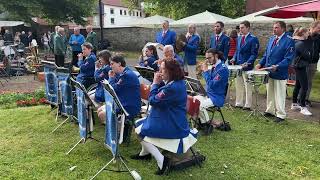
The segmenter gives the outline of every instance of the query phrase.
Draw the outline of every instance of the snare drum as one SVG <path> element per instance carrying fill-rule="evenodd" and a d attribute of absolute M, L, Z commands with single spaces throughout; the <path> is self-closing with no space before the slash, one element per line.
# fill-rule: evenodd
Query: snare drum
<path fill-rule="evenodd" d="M 228 66 L 229 72 L 229 78 L 236 78 L 237 76 L 241 76 L 242 72 L 242 66 L 240 65 L 230 65 Z"/>
<path fill-rule="evenodd" d="M 249 83 L 256 84 L 264 84 L 268 83 L 269 73 L 269 71 L 264 71 L 250 70 L 252 71 L 247 71 L 248 78 L 247 82 Z"/>

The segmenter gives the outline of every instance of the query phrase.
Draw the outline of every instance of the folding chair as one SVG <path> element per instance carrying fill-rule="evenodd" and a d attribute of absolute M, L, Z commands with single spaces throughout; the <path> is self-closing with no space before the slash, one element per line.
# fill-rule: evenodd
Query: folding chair
<path fill-rule="evenodd" d="M 225 121 L 223 114 L 221 110 L 221 107 L 216 106 L 212 106 L 212 107 L 207 108 L 207 112 L 208 111 L 212 113 L 211 118 L 211 123 L 213 119 L 216 111 L 218 111 L 219 112 L 222 119 L 223 124 L 222 125 L 221 130 L 227 131 L 231 130 L 231 128 L 228 122 Z M 225 98 L 228 92 L 229 83 L 227 83 L 225 93 Z M 211 130 L 212 132 L 211 128 L 213 128 L 213 126 L 209 126 L 208 132 L 209 134 Z"/>
<path fill-rule="evenodd" d="M 195 128 L 195 121 L 198 121 L 200 108 L 200 101 L 192 96 L 189 96 L 188 94 L 187 101 L 187 105 L 186 110 L 187 108 L 187 113 L 190 117 L 189 119 L 189 123 L 191 128 Z"/>
<path fill-rule="evenodd" d="M 140 90 L 141 96 L 141 100 L 144 105 L 141 108 L 142 113 L 143 113 L 147 114 L 149 109 L 149 103 L 148 101 L 151 88 L 151 86 L 149 85 L 144 84 L 140 84 Z"/>

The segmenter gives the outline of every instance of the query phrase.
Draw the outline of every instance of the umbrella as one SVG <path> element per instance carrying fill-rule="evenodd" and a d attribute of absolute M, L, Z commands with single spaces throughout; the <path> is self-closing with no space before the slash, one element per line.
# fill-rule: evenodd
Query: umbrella
<path fill-rule="evenodd" d="M 172 23 L 173 26 L 177 25 L 181 25 L 196 24 L 196 25 L 201 24 L 213 24 L 218 21 L 226 22 L 232 19 L 224 16 L 209 12 L 210 11 L 206 11 L 201 13 L 200 13 L 181 19 L 176 21 Z"/>
<path fill-rule="evenodd" d="M 312 22 L 313 20 L 312 18 L 306 17 L 301 17 L 289 19 L 277 18 L 275 18 L 269 17 L 258 15 L 264 13 L 269 12 L 271 11 L 280 8 L 277 6 L 274 7 L 266 9 L 250 14 L 234 19 L 231 20 L 226 23 L 239 23 L 245 20 L 247 20 L 251 22 L 269 23 L 271 22 L 269 21 L 278 21 L 295 22 L 308 21 Z"/>
<path fill-rule="evenodd" d="M 262 16 L 260 15 L 276 18 L 294 18 L 304 16 L 312 17 L 315 19 L 316 19 L 320 10 L 320 0 L 311 0 L 313 1 L 309 1 L 295 4 L 279 7 L 277 7 L 277 6 L 268 11 L 261 13 L 255 16 Z"/>

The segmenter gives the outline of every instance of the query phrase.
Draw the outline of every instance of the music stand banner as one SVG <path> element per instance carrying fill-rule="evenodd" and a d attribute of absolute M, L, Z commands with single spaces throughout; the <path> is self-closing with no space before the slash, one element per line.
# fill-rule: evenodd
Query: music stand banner
<path fill-rule="evenodd" d="M 57 105 L 58 103 L 58 95 L 57 97 L 58 90 L 58 86 L 56 72 L 56 67 L 53 66 L 48 64 L 44 64 L 45 82 L 45 90 L 47 101 L 51 104 Z"/>
<path fill-rule="evenodd" d="M 78 113 L 78 117 L 79 129 L 80 137 L 86 139 L 87 135 L 87 111 L 86 107 L 85 96 L 82 90 L 78 88 L 76 88 L 77 101 Z"/>
<path fill-rule="evenodd" d="M 106 120 L 105 129 L 105 144 L 110 151 L 112 152 L 113 156 L 115 156 L 117 151 L 117 128 L 117 120 L 115 112 L 116 112 L 116 107 L 112 96 L 108 91 L 104 89 L 105 101 L 106 103 L 105 107 L 106 117 L 105 122 Z"/>
<path fill-rule="evenodd" d="M 70 82 L 70 74 L 66 72 L 61 72 L 57 71 L 58 80 L 59 84 L 60 92 L 61 93 L 59 97 L 61 97 L 59 101 L 61 104 L 61 113 L 65 115 L 73 115 L 73 105 L 72 90 Z"/>

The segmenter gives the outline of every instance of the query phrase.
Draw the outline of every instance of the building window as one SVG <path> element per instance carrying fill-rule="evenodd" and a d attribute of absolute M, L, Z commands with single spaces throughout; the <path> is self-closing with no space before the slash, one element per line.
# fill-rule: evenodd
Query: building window
<path fill-rule="evenodd" d="M 111 18 L 111 24 L 115 24 L 115 22 L 114 18 Z"/>
<path fill-rule="evenodd" d="M 124 11 L 124 15 L 127 15 L 127 11 L 125 9 Z"/>
<path fill-rule="evenodd" d="M 112 8 L 110 8 L 110 14 L 114 14 L 114 9 Z"/>
<path fill-rule="evenodd" d="M 120 10 L 120 15 L 122 15 L 122 10 Z"/>
<path fill-rule="evenodd" d="M 139 12 L 136 12 L 136 16 L 138 17 L 139 16 Z"/>
<path fill-rule="evenodd" d="M 142 17 L 142 13 L 140 11 L 140 17 Z"/>

